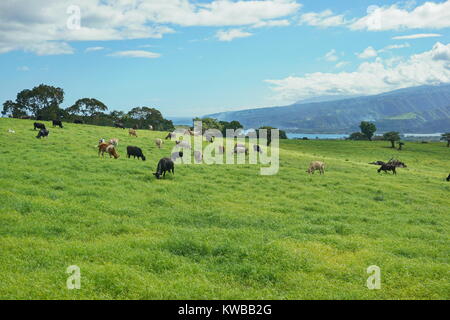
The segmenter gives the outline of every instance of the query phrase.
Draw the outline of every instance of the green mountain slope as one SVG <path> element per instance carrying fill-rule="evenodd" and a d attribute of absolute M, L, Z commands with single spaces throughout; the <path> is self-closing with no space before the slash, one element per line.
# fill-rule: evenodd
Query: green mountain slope
<path fill-rule="evenodd" d="M 450 129 L 450 85 L 439 85 L 437 86 L 425 86 L 403 89 L 377 95 L 314 103 L 303 103 L 280 107 L 263 108 L 214 114 L 209 116 L 228 121 L 238 120 L 248 128 L 254 128 L 264 125 L 270 125 L 291 131 L 319 133 L 323 132 L 334 133 L 357 131 L 360 121 L 375 121 L 380 130 L 387 131 L 415 132 L 428 133 L 439 131 L 445 131 Z"/>

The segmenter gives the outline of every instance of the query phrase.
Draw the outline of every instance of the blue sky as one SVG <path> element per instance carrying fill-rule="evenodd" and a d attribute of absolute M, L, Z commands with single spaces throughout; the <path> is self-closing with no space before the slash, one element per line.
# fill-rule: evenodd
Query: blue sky
<path fill-rule="evenodd" d="M 362 95 L 387 91 L 409 86 L 450 82 L 450 1 L 325 1 L 264 0 L 256 1 L 217 0 L 213 1 L 163 0 L 136 1 L 132 0 L 93 1 L 37 0 L 32 2 L 21 0 L 0 2 L 0 102 L 14 98 L 18 91 L 44 83 L 62 87 L 66 94 L 63 106 L 71 106 L 78 98 L 89 97 L 100 99 L 112 110 L 127 110 L 137 106 L 157 107 L 167 116 L 192 116 L 238 109 L 283 105 L 319 96 Z M 80 11 L 79 24 L 77 7 Z"/>

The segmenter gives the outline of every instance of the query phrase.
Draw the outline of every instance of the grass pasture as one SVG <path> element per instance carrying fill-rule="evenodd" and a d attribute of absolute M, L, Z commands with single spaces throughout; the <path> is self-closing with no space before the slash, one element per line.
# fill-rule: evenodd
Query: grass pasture
<path fill-rule="evenodd" d="M 160 151 L 154 144 L 154 138 L 164 138 L 167 133 L 138 130 L 139 138 L 129 137 L 127 130 L 85 125 L 66 124 L 64 129 L 50 127 L 49 139 L 38 140 L 31 121 L 1 118 L 0 123 L 0 299 L 450 299 L 449 261 L 450 183 L 444 181 L 450 170 L 450 149 L 443 143 L 406 143 L 404 151 L 391 150 L 388 142 L 344 141 L 282 141 L 280 145 L 280 172 L 274 176 L 261 176 L 257 165 L 199 165 L 177 166 L 173 176 L 158 181 L 152 175 L 160 158 L 169 155 L 174 144 L 168 141 Z M 119 159 L 99 158 L 95 146 L 100 138 L 120 138 Z M 405 162 L 409 168 L 398 170 L 398 175 L 376 174 L 377 167 L 367 163 L 376 160 L 387 160 L 394 156 Z M 66 267 L 77 264 L 81 270 L 81 290 L 67 290 Z M 366 268 L 372 265 L 381 267 L 381 290 L 368 290 Z M 305 172 L 311 160 L 324 160 L 327 165 L 326 174 L 310 176 Z M 147 161 L 126 159 L 126 145 L 137 145 L 143 149 Z M 7 133 L 8 128 L 15 129 L 15 134 Z"/>

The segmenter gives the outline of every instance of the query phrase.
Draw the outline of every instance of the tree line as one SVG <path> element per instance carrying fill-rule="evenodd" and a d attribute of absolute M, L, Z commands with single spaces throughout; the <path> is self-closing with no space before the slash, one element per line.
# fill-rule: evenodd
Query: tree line
<path fill-rule="evenodd" d="M 350 135 L 348 139 L 351 140 L 367 140 L 371 141 L 374 139 L 374 135 L 377 130 L 375 124 L 367 121 L 362 121 L 359 125 L 361 132 L 355 132 Z M 396 148 L 396 143 L 398 143 L 398 149 L 401 150 L 405 144 L 401 140 L 401 136 L 399 132 L 393 131 L 384 133 L 382 137 L 376 137 L 377 140 L 383 140 L 391 142 L 391 148 Z M 443 133 L 440 140 L 447 141 L 447 147 L 450 147 L 450 133 Z"/>
<path fill-rule="evenodd" d="M 64 89 L 42 84 L 32 89 L 25 89 L 18 93 L 15 101 L 9 100 L 3 103 L 2 115 L 14 118 L 44 120 L 42 121 L 61 120 L 67 122 L 72 122 L 76 121 L 88 124 L 104 126 L 111 126 L 117 123 L 121 123 L 126 127 L 148 128 L 152 126 L 154 130 L 163 131 L 173 131 L 175 128 L 171 120 L 165 119 L 159 110 L 149 107 L 136 107 L 127 112 L 115 110 L 108 112 L 108 107 L 102 102 L 93 98 L 83 98 L 78 100 L 71 106 L 65 109 L 60 107 L 64 100 Z"/>

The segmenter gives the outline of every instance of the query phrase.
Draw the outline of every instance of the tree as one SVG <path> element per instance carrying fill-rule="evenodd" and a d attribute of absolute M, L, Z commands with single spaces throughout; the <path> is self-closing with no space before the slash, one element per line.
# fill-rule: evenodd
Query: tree
<path fill-rule="evenodd" d="M 388 132 L 383 135 L 384 140 L 389 141 L 391 142 L 392 146 L 392 148 L 395 148 L 395 143 L 396 141 L 400 141 L 400 134 L 401 133 L 392 131 L 393 132 Z"/>
<path fill-rule="evenodd" d="M 446 141 L 447 141 L 447 147 L 450 147 L 450 132 L 442 134 L 441 140 Z"/>
<path fill-rule="evenodd" d="M 3 105 L 3 109 L 2 114 L 5 115 L 3 116 L 8 115 L 14 118 L 19 118 L 27 115 L 25 107 L 18 104 L 10 100 L 7 100 Z"/>
<path fill-rule="evenodd" d="M 368 141 L 372 141 L 372 138 L 377 129 L 374 123 L 363 121 L 360 124 L 360 128 L 362 133 L 370 140 Z"/>
<path fill-rule="evenodd" d="M 4 108 L 2 112 L 4 114 L 10 113 L 13 117 L 26 115 L 28 113 L 39 119 L 48 120 L 53 120 L 61 118 L 64 114 L 64 111 L 58 106 L 64 101 L 64 91 L 60 88 L 42 84 L 30 90 L 28 89 L 23 90 L 17 94 L 15 103 L 10 100 L 5 102 L 3 106 Z"/>
<path fill-rule="evenodd" d="M 348 139 L 351 140 L 366 140 L 368 139 L 366 135 L 360 132 L 355 132 L 351 134 Z"/>
<path fill-rule="evenodd" d="M 263 126 L 256 130 L 257 137 L 259 138 L 260 136 L 260 130 L 263 129 L 267 130 L 267 146 L 271 146 L 270 145 L 272 141 L 272 137 L 271 135 L 272 131 L 270 130 L 274 130 L 278 129 L 270 126 Z M 279 139 L 287 139 L 287 136 L 285 131 L 281 130 L 279 130 Z"/>
<path fill-rule="evenodd" d="M 93 117 L 95 114 L 96 116 L 105 111 L 109 108 L 102 102 L 96 99 L 92 98 L 84 98 L 76 101 L 75 104 L 65 110 L 71 115 L 74 116 Z"/>
<path fill-rule="evenodd" d="M 124 124 L 130 127 L 132 127 L 136 125 L 140 128 L 147 128 L 150 124 L 156 131 L 171 131 L 175 130 L 175 128 L 172 121 L 164 118 L 160 111 L 154 108 L 146 107 L 135 107 L 127 113 L 127 114 L 123 119 Z"/>
<path fill-rule="evenodd" d="M 217 119 L 211 118 L 198 118 L 198 117 L 193 119 L 193 122 L 197 121 L 201 121 L 202 123 L 202 134 L 206 131 L 210 129 L 216 129 L 222 132 L 223 130 L 223 126 Z"/>
<path fill-rule="evenodd" d="M 243 125 L 241 125 L 239 121 L 236 121 L 234 120 L 230 122 L 222 121 L 219 122 L 219 123 L 222 127 L 222 132 L 223 136 L 226 136 L 226 130 L 229 129 L 235 130 L 235 131 L 239 129 L 243 129 Z"/>

